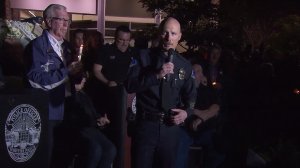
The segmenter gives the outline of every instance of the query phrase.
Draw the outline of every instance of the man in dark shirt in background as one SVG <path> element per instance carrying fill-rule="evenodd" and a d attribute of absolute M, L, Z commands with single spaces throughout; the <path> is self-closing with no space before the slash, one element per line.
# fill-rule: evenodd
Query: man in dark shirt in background
<path fill-rule="evenodd" d="M 204 76 L 202 66 L 198 63 L 193 64 L 193 68 L 195 75 L 195 80 L 197 91 L 197 95 L 194 107 L 193 115 L 191 115 L 185 125 L 182 129 L 178 151 L 176 166 L 176 168 L 181 168 L 194 167 L 193 162 L 188 162 L 191 158 L 195 160 L 202 160 L 199 167 L 210 168 L 214 168 L 218 167 L 222 163 L 224 159 L 224 155 L 218 152 L 214 142 L 216 137 L 217 116 L 218 116 L 220 108 L 220 101 L 217 95 L 217 90 L 214 89 L 213 86 L 209 86 L 207 80 L 206 76 Z M 200 155 L 189 158 L 190 145 L 202 147 L 203 157 Z"/>
<path fill-rule="evenodd" d="M 124 168 L 124 145 L 125 127 L 124 123 L 125 119 L 125 90 L 123 86 L 123 82 L 126 78 L 128 69 L 132 58 L 135 54 L 134 50 L 128 45 L 131 39 L 131 32 L 127 26 L 120 26 L 116 28 L 115 37 L 115 42 L 111 45 L 106 45 L 100 49 L 94 65 L 94 72 L 95 76 L 100 82 L 101 88 L 98 95 L 100 98 L 94 103 L 98 104 L 98 111 L 100 111 L 107 114 L 107 116 L 111 123 L 106 129 L 107 136 L 112 140 L 116 146 L 117 150 L 117 156 L 113 165 L 116 168 Z"/>

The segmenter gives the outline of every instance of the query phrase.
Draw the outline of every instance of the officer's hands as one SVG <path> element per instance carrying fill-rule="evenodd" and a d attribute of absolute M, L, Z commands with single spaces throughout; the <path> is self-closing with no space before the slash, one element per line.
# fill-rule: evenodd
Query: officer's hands
<path fill-rule="evenodd" d="M 170 117 L 171 118 L 171 122 L 176 125 L 179 125 L 184 122 L 187 117 L 187 112 L 185 110 L 179 109 L 171 109 L 175 114 Z"/>
<path fill-rule="evenodd" d="M 83 66 L 81 62 L 79 61 L 75 61 L 73 62 L 67 67 L 70 74 L 73 75 L 78 73 L 82 71 Z"/>
<path fill-rule="evenodd" d="M 107 84 L 108 87 L 113 87 L 117 86 L 117 83 L 114 81 L 108 81 Z"/>
<path fill-rule="evenodd" d="M 190 126 L 193 131 L 197 131 L 199 125 L 202 124 L 203 120 L 202 120 L 198 118 L 196 119 L 192 122 Z"/>
<path fill-rule="evenodd" d="M 101 127 L 105 126 L 105 125 L 110 123 L 110 120 L 108 119 L 106 113 L 104 116 L 97 119 L 97 125 Z"/>
<path fill-rule="evenodd" d="M 157 78 L 160 79 L 164 77 L 164 76 L 168 74 L 172 74 L 174 73 L 173 69 L 174 71 L 174 64 L 171 62 L 166 62 L 168 63 L 164 63 L 160 72 L 157 74 Z"/>

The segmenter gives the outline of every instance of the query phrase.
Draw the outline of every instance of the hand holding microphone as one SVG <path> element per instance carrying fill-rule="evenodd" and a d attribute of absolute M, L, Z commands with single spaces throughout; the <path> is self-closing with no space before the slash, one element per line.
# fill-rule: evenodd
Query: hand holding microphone
<path fill-rule="evenodd" d="M 164 77 L 166 77 L 166 80 L 169 81 L 170 79 L 171 74 L 175 73 L 174 72 L 173 69 L 174 71 L 174 66 L 173 62 L 174 54 L 175 50 L 173 49 L 169 49 L 168 52 L 168 58 L 166 62 L 166 64 L 165 62 L 162 66 L 162 68 L 160 72 L 157 76 L 158 79 L 160 79 Z"/>
<path fill-rule="evenodd" d="M 171 47 L 168 51 L 168 57 L 169 61 L 168 62 L 173 64 L 172 68 L 171 66 L 172 70 L 171 68 L 171 73 L 175 73 L 173 71 L 174 67 L 173 60 L 175 50 L 172 48 Z M 170 77 L 171 75 L 169 72 L 167 75 L 167 81 L 170 81 Z"/>

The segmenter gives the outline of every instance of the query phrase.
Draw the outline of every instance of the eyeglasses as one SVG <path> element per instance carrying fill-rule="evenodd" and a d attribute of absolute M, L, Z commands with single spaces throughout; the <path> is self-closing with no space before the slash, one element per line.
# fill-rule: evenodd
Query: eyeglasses
<path fill-rule="evenodd" d="M 69 24 L 70 25 L 72 21 L 70 19 L 66 19 L 57 17 L 51 17 L 51 19 L 57 20 L 61 22 L 65 22 Z"/>

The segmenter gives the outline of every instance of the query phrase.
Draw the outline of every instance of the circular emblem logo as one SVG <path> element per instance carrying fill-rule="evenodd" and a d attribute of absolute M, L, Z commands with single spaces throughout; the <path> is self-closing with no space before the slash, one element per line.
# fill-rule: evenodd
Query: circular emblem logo
<path fill-rule="evenodd" d="M 22 104 L 15 107 L 9 114 L 5 124 L 5 139 L 8 152 L 11 158 L 16 162 L 25 162 L 29 160 L 34 154 L 38 146 L 40 137 L 41 129 L 41 119 L 39 114 L 37 110 L 32 106 L 28 104 Z"/>

